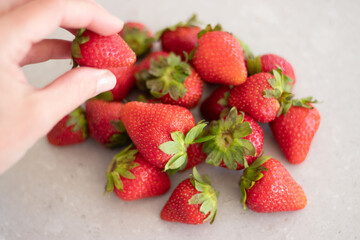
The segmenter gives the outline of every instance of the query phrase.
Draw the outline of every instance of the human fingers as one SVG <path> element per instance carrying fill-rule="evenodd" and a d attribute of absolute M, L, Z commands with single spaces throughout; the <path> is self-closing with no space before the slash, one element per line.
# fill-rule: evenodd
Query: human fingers
<path fill-rule="evenodd" d="M 44 135 L 63 117 L 90 98 L 95 96 L 100 93 L 112 89 L 116 83 L 116 78 L 110 71 L 84 67 L 80 67 L 71 70 L 58 78 L 46 87 L 35 92 L 31 97 L 31 106 L 35 106 L 31 115 L 42 116 L 36 121 L 38 125 L 38 131 L 41 135 L 40 137 Z"/>
<path fill-rule="evenodd" d="M 4 14 L 10 11 L 18 6 L 22 5 L 23 4 L 26 2 L 30 1 L 32 0 L 9 0 L 7 1 L 0 1 L 0 15 Z"/>
<path fill-rule="evenodd" d="M 75 29 L 85 27 L 102 35 L 109 35 L 117 33 L 122 29 L 123 22 L 109 13 L 97 4 L 91 1 L 85 0 L 35 0 L 26 3 L 8 14 L 0 18 L 1 32 L 6 33 L 7 39 L 0 39 L 0 45 L 6 45 L 11 59 L 18 63 L 22 60 L 33 43 L 39 41 L 48 35 L 60 26 L 66 28 Z"/>
<path fill-rule="evenodd" d="M 25 57 L 20 63 L 20 66 L 24 66 L 24 65 L 42 62 L 52 59 L 66 59 L 71 58 L 71 43 L 70 41 L 55 39 L 45 39 L 33 45 L 30 50 Z"/>

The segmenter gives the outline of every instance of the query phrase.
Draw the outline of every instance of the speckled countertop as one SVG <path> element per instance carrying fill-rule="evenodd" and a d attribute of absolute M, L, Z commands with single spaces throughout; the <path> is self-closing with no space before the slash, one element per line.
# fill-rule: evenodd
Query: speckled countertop
<path fill-rule="evenodd" d="M 295 94 L 300 97 L 312 95 L 323 102 L 317 106 L 321 114 L 322 121 L 306 161 L 298 167 L 287 163 L 266 124 L 262 124 L 265 134 L 264 149 L 266 153 L 280 160 L 306 192 L 309 203 L 303 211 L 271 214 L 260 214 L 248 210 L 244 212 L 240 204 L 240 194 L 237 183 L 241 173 L 212 167 L 205 164 L 198 167 L 200 172 L 209 174 L 214 185 L 220 192 L 217 218 L 213 225 L 190 226 L 162 221 L 159 216 L 160 210 L 177 184 L 188 176 L 189 172 L 171 176 L 172 186 L 168 193 L 159 197 L 131 202 L 120 201 L 115 195 L 103 196 L 104 176 L 108 162 L 117 151 L 105 149 L 92 140 L 79 145 L 60 148 L 49 145 L 45 139 L 41 139 L 18 164 L 0 177 L 0 240 L 25 239 L 160 239 L 261 239 L 360 239 L 360 176 L 357 172 L 360 167 L 360 106 L 360 96 L 357 92 L 360 87 L 360 32 L 359 1 L 264 1 L 158 1 L 119 1 L 101 0 L 101 5 L 124 20 L 142 20 L 154 31 L 187 18 L 195 11 L 203 22 L 214 24 L 220 22 L 226 30 L 233 32 L 250 45 L 255 54 L 273 53 L 286 57 L 293 65 L 297 78 Z M 33 85 L 41 87 L 70 68 L 70 61 L 64 60 L 24 67 L 27 78 Z M 50 37 L 72 38 L 66 31 L 58 30 Z M 199 121 L 199 115 L 196 108 L 194 114 Z"/>

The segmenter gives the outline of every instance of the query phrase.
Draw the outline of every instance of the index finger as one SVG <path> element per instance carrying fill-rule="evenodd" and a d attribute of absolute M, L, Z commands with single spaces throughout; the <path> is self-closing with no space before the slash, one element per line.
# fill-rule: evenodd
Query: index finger
<path fill-rule="evenodd" d="M 22 56 L 13 56 L 16 60 L 20 61 L 31 47 L 32 43 L 40 41 L 54 31 L 57 27 L 61 27 L 73 29 L 85 27 L 104 36 L 115 34 L 121 31 L 123 24 L 121 20 L 107 12 L 107 11 L 95 2 L 87 0 L 34 0 L 27 3 L 12 11 L 8 14 L 0 18 L 0 34 L 7 36 L 6 44 L 2 45 Z M 0 46 L 5 40 L 0 38 Z M 15 51 L 18 47 L 23 48 Z M 13 45 L 10 48 L 9 44 Z"/>

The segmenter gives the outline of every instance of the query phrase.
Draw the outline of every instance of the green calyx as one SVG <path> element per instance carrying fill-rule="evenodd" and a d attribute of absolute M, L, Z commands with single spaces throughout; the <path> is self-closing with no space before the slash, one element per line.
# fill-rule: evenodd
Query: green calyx
<path fill-rule="evenodd" d="M 206 33 L 214 31 L 220 31 L 222 30 L 222 26 L 219 24 L 215 25 L 215 27 L 212 27 L 209 23 L 205 28 L 198 33 L 198 39 L 203 35 Z"/>
<path fill-rule="evenodd" d="M 145 54 L 149 52 L 154 41 L 154 38 L 150 37 L 148 37 L 148 34 L 146 29 L 141 30 L 137 27 L 133 27 L 129 28 L 129 27 L 125 25 L 121 36 L 124 40 L 135 53 L 137 57 Z"/>
<path fill-rule="evenodd" d="M 82 132 L 82 136 L 84 139 L 87 138 L 88 134 L 88 129 L 87 122 L 83 109 L 80 107 L 79 107 L 73 111 L 69 114 L 69 118 L 66 124 L 66 128 L 67 127 L 73 126 L 72 127 L 71 131 L 74 132 L 80 131 Z"/>
<path fill-rule="evenodd" d="M 269 170 L 263 166 L 262 166 L 265 162 L 271 158 L 270 156 L 266 156 L 262 155 L 254 161 L 249 167 L 245 168 L 245 169 L 239 183 L 242 196 L 241 201 L 245 211 L 246 207 L 246 203 L 247 195 L 246 190 L 247 190 L 251 189 L 254 185 L 256 181 L 260 180 L 263 176 L 262 172 Z"/>
<path fill-rule="evenodd" d="M 319 102 L 311 97 L 308 97 L 300 99 L 294 99 L 294 94 L 291 93 L 292 87 L 291 83 L 293 80 L 287 76 L 282 73 L 282 69 L 278 65 L 278 68 L 272 71 L 274 78 L 267 80 L 273 89 L 265 89 L 263 92 L 263 96 L 266 98 L 276 98 L 280 104 L 280 108 L 277 114 L 278 118 L 281 114 L 285 115 L 289 110 L 291 106 L 303 107 L 311 109 L 314 108 L 308 103 L 315 103 Z"/>
<path fill-rule="evenodd" d="M 194 186 L 196 190 L 200 192 L 194 195 L 189 199 L 188 203 L 191 204 L 200 204 L 200 212 L 201 212 L 206 215 L 209 214 L 204 220 L 203 222 L 205 222 L 210 219 L 210 224 L 212 224 L 215 219 L 217 211 L 217 198 L 219 194 L 219 192 L 214 189 L 211 185 L 210 179 L 209 179 L 208 175 L 206 175 L 202 177 L 201 176 L 197 170 L 194 166 L 191 181 L 192 185 Z"/>
<path fill-rule="evenodd" d="M 129 136 L 128 135 L 124 125 L 121 120 L 116 120 L 118 121 L 110 121 L 110 122 L 118 133 L 113 134 L 105 145 L 106 147 L 111 148 L 119 147 L 124 145 L 130 142 L 131 141 Z"/>
<path fill-rule="evenodd" d="M 82 29 L 79 29 L 76 35 L 74 40 L 73 41 L 71 46 L 71 50 L 72 58 L 82 58 L 81 50 L 80 45 L 85 43 L 89 41 L 89 36 L 84 37 L 84 36 L 81 35 L 85 32 L 86 29 L 84 28 L 80 28 Z M 73 68 L 77 66 L 76 62 L 73 59 Z"/>
<path fill-rule="evenodd" d="M 248 75 L 250 76 L 255 74 L 258 73 L 262 72 L 262 67 L 260 55 L 256 57 L 248 58 L 247 61 L 247 67 Z"/>
<path fill-rule="evenodd" d="M 263 92 L 263 97 L 266 98 L 275 98 L 279 101 L 280 105 L 280 109 L 277 114 L 278 117 L 282 114 L 286 114 L 291 106 L 292 104 L 292 100 L 294 96 L 291 92 L 292 88 L 291 82 L 293 81 L 292 79 L 285 75 L 284 75 L 282 70 L 279 66 L 278 68 L 272 71 L 274 78 L 268 80 L 269 85 L 270 84 L 273 89 L 265 89 Z"/>
<path fill-rule="evenodd" d="M 308 97 L 300 99 L 293 99 L 292 101 L 292 105 L 298 107 L 304 107 L 309 109 L 313 109 L 313 107 L 308 103 L 318 103 L 318 100 L 314 99 L 314 101 L 312 96 L 311 96 L 309 97 Z"/>
<path fill-rule="evenodd" d="M 237 108 L 233 107 L 229 112 L 225 120 L 223 117 L 219 120 L 211 122 L 208 136 L 213 138 L 203 144 L 203 151 L 208 154 L 205 162 L 214 166 L 219 166 L 223 160 L 227 168 L 234 170 L 237 170 L 237 162 L 247 168 L 248 165 L 245 156 L 256 156 L 256 150 L 253 144 L 249 140 L 243 139 L 252 133 L 252 129 L 249 122 L 244 122 L 244 113 L 238 114 Z"/>
<path fill-rule="evenodd" d="M 135 158 L 135 154 L 139 151 L 136 149 L 132 149 L 133 145 L 131 144 L 123 150 L 114 156 L 109 165 L 106 175 L 107 180 L 105 188 L 105 193 L 114 191 L 114 185 L 116 189 L 123 191 L 123 185 L 122 181 L 120 177 L 131 179 L 135 179 L 134 174 L 130 170 L 140 165 L 134 162 Z"/>
<path fill-rule="evenodd" d="M 103 100 L 109 102 L 113 101 L 114 99 L 113 93 L 111 91 L 108 91 L 101 93 L 94 97 L 92 98 L 94 99 L 98 99 Z"/>
<path fill-rule="evenodd" d="M 219 99 L 217 103 L 222 106 L 228 106 L 228 99 L 230 95 L 230 91 L 226 91 L 228 92 L 225 92 L 223 97 Z"/>
<path fill-rule="evenodd" d="M 173 53 L 170 53 L 168 57 L 159 56 L 157 62 L 152 58 L 149 70 L 145 70 L 136 76 L 138 82 L 142 82 L 142 84 L 146 86 L 146 88 L 150 90 L 151 95 L 155 97 L 155 98 L 159 98 L 167 94 L 169 94 L 171 98 L 177 101 L 178 99 L 183 97 L 186 94 L 187 90 L 184 84 L 185 80 L 191 75 L 191 70 L 190 65 L 183 61 L 181 61 L 181 58 Z"/>
<path fill-rule="evenodd" d="M 165 153 L 173 156 L 169 160 L 165 166 L 164 171 L 166 171 L 170 174 L 174 173 L 185 168 L 187 164 L 188 159 L 187 150 L 188 146 L 195 143 L 199 143 L 207 141 L 211 138 L 205 137 L 199 138 L 202 134 L 205 127 L 207 123 L 200 121 L 197 125 L 188 131 L 186 135 L 180 131 L 172 132 L 171 135 L 172 141 L 170 141 L 163 143 L 158 148 Z"/>
<path fill-rule="evenodd" d="M 184 23 L 182 21 L 172 26 L 168 27 L 165 28 L 157 32 L 154 37 L 157 42 L 161 37 L 165 31 L 174 31 L 179 27 L 193 27 L 198 25 L 202 23 L 199 20 L 198 22 L 197 16 L 198 15 L 194 14 Z"/>

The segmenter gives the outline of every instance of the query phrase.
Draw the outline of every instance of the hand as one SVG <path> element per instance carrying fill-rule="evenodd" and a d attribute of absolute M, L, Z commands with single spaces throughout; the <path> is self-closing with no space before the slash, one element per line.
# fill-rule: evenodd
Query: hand
<path fill-rule="evenodd" d="M 71 42 L 62 40 L 50 39 L 43 39 L 57 28 L 62 27 L 74 33 L 75 29 L 85 27 L 104 36 L 117 33 L 121 30 L 123 25 L 122 21 L 106 12 L 103 8 L 91 0 L 23 0 L 11 1 L 7 0 L 0 4 L 0 115 L 0 174 L 17 162 L 36 141 L 45 135 L 60 119 L 80 105 L 86 100 L 101 92 L 112 89 L 117 81 L 111 71 L 83 67 L 77 68 L 67 72 L 42 89 L 37 89 L 29 85 L 21 69 L 22 65 L 41 62 L 51 59 L 63 59 L 71 57 L 70 48 Z"/>

